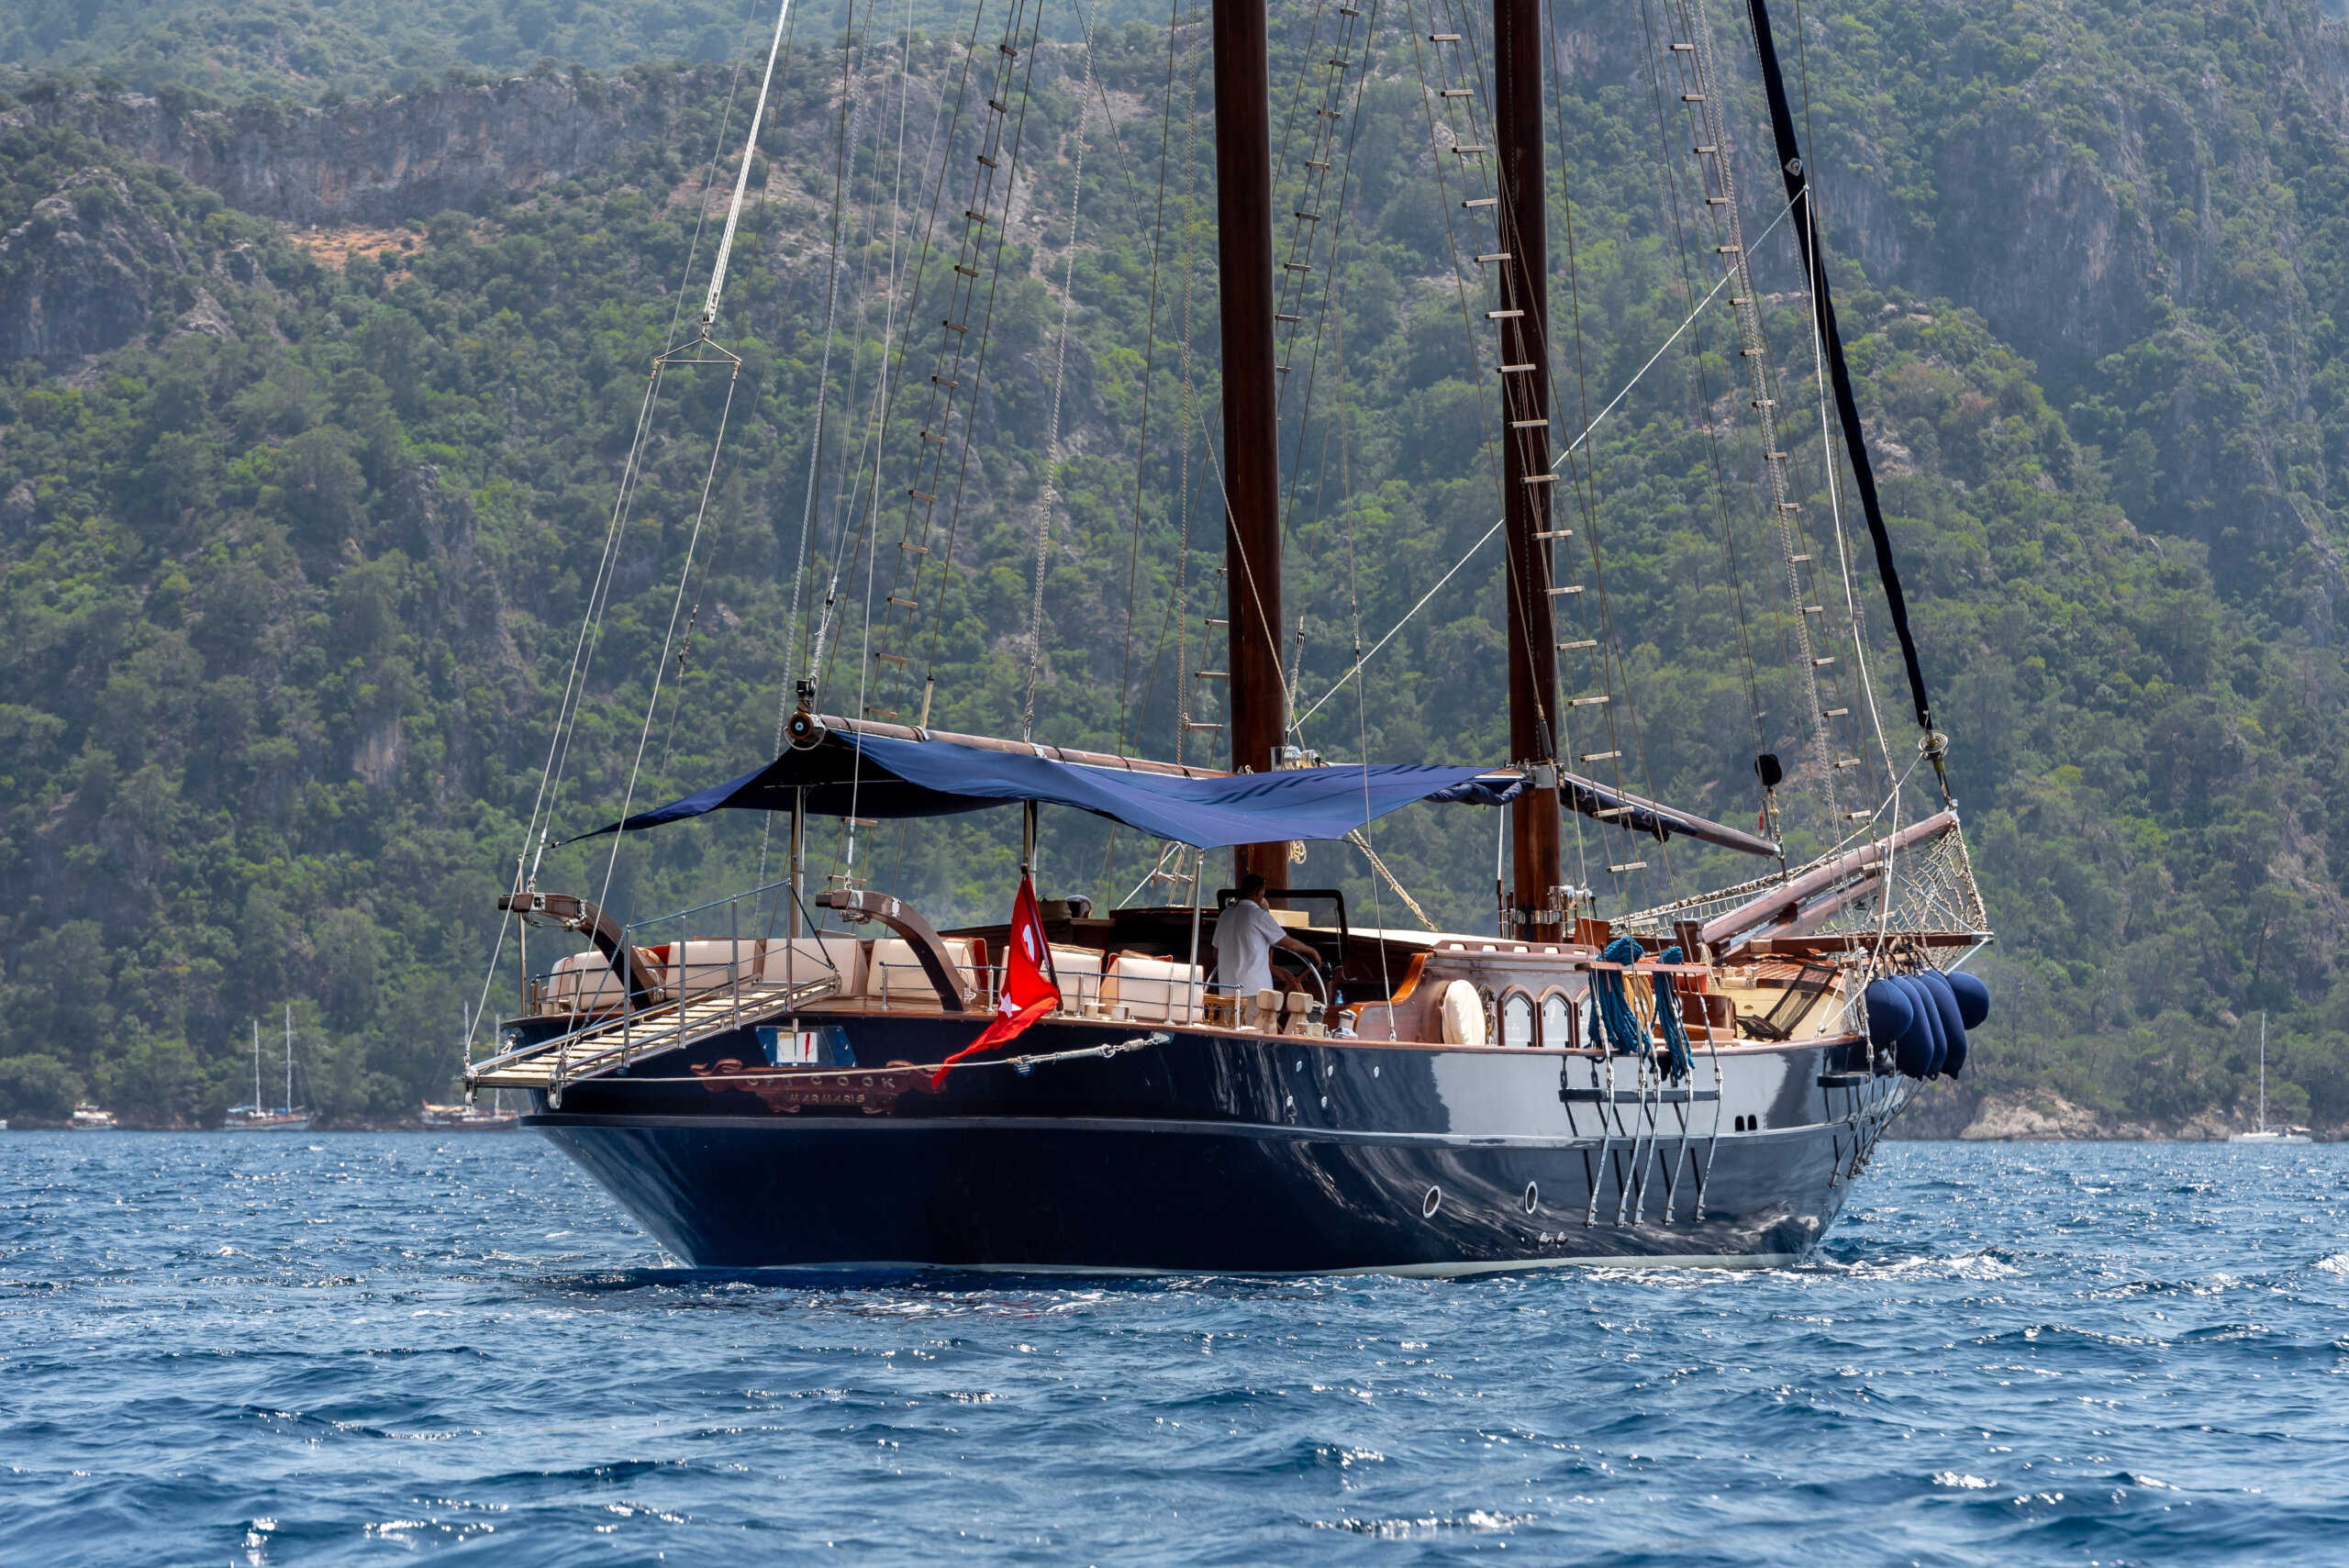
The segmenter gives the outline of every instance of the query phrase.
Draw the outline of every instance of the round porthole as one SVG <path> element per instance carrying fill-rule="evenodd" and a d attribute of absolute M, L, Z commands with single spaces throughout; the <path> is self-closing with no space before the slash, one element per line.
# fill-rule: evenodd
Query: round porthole
<path fill-rule="evenodd" d="M 1538 1184 L 1529 1182 L 1524 1193 L 1524 1206 L 1526 1212 L 1530 1215 L 1536 1211 L 1539 1200 Z"/>
<path fill-rule="evenodd" d="M 1427 1191 L 1423 1201 L 1422 1209 L 1423 1218 L 1433 1218 L 1438 1212 L 1442 1202 L 1442 1195 L 1440 1187 L 1431 1185 Z"/>

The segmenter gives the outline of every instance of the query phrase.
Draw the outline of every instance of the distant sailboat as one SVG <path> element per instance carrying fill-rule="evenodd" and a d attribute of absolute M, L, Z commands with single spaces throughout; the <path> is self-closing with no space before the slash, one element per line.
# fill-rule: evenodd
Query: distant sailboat
<path fill-rule="evenodd" d="M 292 1040 L 290 1003 L 285 1011 L 284 1098 L 280 1106 L 273 1109 L 264 1105 L 262 1085 L 258 1020 L 253 1022 L 254 1095 L 250 1104 L 230 1107 L 226 1116 L 223 1130 L 301 1132 L 309 1129 L 310 1114 L 292 1106 Z"/>
<path fill-rule="evenodd" d="M 2265 1049 L 2266 1034 L 2266 1015 L 2262 1011 L 2259 1055 L 2259 1112 L 2256 1130 L 2233 1134 L 2229 1140 L 2235 1143 L 2282 1144 L 2310 1144 L 2313 1140 L 2304 1128 L 2271 1129 L 2267 1127 L 2265 1111 Z"/>
<path fill-rule="evenodd" d="M 502 1090 L 493 1090 L 493 1105 L 486 1108 L 472 1104 L 437 1104 L 428 1101 L 421 1106 L 420 1123 L 426 1130 L 463 1132 L 508 1131 L 518 1129 L 519 1115 L 502 1106 Z M 463 1028 L 459 1049 L 472 1034 L 472 1018 L 469 1005 L 465 1005 L 461 1015 Z"/>

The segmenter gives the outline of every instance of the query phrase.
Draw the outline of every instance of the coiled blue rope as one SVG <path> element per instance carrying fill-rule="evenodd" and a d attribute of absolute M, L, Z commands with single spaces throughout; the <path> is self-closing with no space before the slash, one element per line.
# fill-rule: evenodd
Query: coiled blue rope
<path fill-rule="evenodd" d="M 1688 1076 L 1693 1068 L 1693 1054 L 1677 1003 L 1676 983 L 1674 976 L 1660 973 L 1655 976 L 1658 1012 L 1669 1057 L 1669 1076 L 1674 1083 Z M 1659 963 L 1673 964 L 1684 962 L 1682 950 L 1676 945 L 1665 949 L 1659 956 Z"/>

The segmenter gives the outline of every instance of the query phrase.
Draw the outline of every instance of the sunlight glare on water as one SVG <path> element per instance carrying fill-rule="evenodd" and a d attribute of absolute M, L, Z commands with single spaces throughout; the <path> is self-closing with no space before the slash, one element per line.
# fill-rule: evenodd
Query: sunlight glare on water
<path fill-rule="evenodd" d="M 751 1276 L 676 1269 L 579 1172 L 535 1137 L 113 1135 L 1 1137 L 0 1323 L 0 1559 L 53 1563 L 408 1560 L 420 1550 L 472 1542 L 505 1564 L 810 1556 L 1004 1562 L 1528 1562 L 1702 1564 L 2340 1562 L 2343 1558 L 2349 1160 L 2335 1147 L 1887 1145 L 1814 1264 L 1773 1273 L 1575 1272 L 1469 1281 Z"/>

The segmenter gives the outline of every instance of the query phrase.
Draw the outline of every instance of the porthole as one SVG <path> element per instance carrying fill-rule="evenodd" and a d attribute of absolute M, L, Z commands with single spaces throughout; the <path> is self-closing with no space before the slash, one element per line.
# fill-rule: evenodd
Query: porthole
<path fill-rule="evenodd" d="M 1525 1211 L 1530 1215 L 1535 1212 L 1539 1202 L 1538 1184 L 1529 1182 L 1525 1190 L 1524 1198 Z"/>
<path fill-rule="evenodd" d="M 1423 1218 L 1432 1219 L 1438 1212 L 1442 1202 L 1442 1195 L 1440 1187 L 1432 1185 L 1428 1189 L 1423 1200 L 1422 1210 Z"/>
<path fill-rule="evenodd" d="M 1563 992 L 1553 990 L 1542 996 L 1539 1012 L 1540 1023 L 1540 1044 L 1546 1049 L 1566 1049 L 1572 1046 L 1572 1006 Z"/>
<path fill-rule="evenodd" d="M 1526 1048 L 1535 1045 L 1535 1007 L 1531 996 L 1520 990 L 1511 990 L 1501 997 L 1499 1003 L 1499 1043 L 1505 1047 Z"/>

